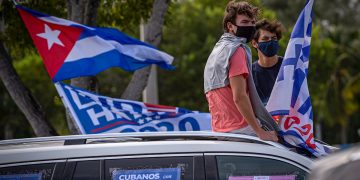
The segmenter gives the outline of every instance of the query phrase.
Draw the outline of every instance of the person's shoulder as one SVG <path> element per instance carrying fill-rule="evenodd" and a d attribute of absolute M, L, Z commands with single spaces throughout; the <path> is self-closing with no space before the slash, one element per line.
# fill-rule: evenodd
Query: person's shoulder
<path fill-rule="evenodd" d="M 235 50 L 235 51 L 232 56 L 232 59 L 237 58 L 235 59 L 240 58 L 242 59 L 246 57 L 246 53 L 244 48 L 240 46 Z"/>
<path fill-rule="evenodd" d="M 236 50 L 237 53 L 241 53 L 245 54 L 245 46 L 244 48 L 241 44 Z"/>

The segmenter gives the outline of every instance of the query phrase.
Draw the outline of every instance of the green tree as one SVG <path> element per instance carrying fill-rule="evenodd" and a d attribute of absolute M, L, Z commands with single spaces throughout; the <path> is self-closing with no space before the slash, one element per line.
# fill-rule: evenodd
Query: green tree
<path fill-rule="evenodd" d="M 175 57 L 175 62 L 176 70 L 171 72 L 160 70 L 159 75 L 159 90 L 161 93 L 160 101 L 162 104 L 182 107 L 208 112 L 208 105 L 203 90 L 203 71 L 208 57 L 215 44 L 223 33 L 222 22 L 224 13 L 224 9 L 229 1 L 225 0 L 218 1 L 206 0 L 200 1 L 181 1 L 173 4 L 170 8 L 170 14 L 168 17 L 166 27 L 164 31 L 164 39 L 161 48 Z M 273 11 L 267 9 L 261 6 L 260 1 L 251 1 L 251 3 L 261 8 L 261 13 L 259 19 L 265 17 L 271 19 L 275 19 L 276 15 Z"/>
<path fill-rule="evenodd" d="M 152 0 L 145 3 L 142 1 L 102 1 L 100 6 L 104 5 L 99 11 L 100 23 L 102 26 L 113 27 L 124 29 L 127 27 L 135 26 L 142 19 L 146 19 L 151 16 L 146 37 L 148 38 L 147 42 L 152 43 L 156 45 L 160 42 L 159 29 L 161 34 L 162 20 L 167 8 L 169 1 L 165 0 Z M 14 65 L 18 65 L 15 69 L 20 72 L 20 77 L 24 80 L 25 84 L 32 81 L 34 76 L 21 77 L 24 73 L 27 75 L 38 72 L 34 65 L 40 58 L 36 55 L 34 47 L 19 16 L 11 3 L 7 1 L 3 4 L 1 13 L 6 21 L 4 29 L 5 32 L 1 33 L 1 38 L 5 43 L 14 59 Z M 99 1 L 75 1 L 69 0 L 65 5 L 64 1 L 58 4 L 56 0 L 43 2 L 34 1 L 25 1 L 22 5 L 38 11 L 60 17 L 64 17 L 66 12 L 71 19 L 86 24 L 94 25 L 98 5 Z M 59 107 L 59 100 L 56 95 L 52 82 L 46 80 L 39 89 L 32 85 L 28 86 L 33 94 L 37 94 L 37 90 L 39 90 L 41 104 L 46 103 L 46 108 L 52 114 L 51 121 L 59 132 L 64 133 L 69 133 L 66 129 L 64 131 L 64 119 L 63 112 L 53 106 Z M 129 79 L 130 73 L 126 73 L 125 81 Z M 18 34 L 14 34 L 16 28 L 21 30 Z M 1 118 L 0 122 L 6 122 L 6 119 Z M 104 9 L 108 7 L 112 7 L 111 11 Z M 0 106 L 5 108 L 16 106 Z M 103 78 L 110 73 L 104 73 Z M 6 91 L 2 93 L 6 98 Z M 18 116 L 20 120 L 25 117 Z M 155 8 L 152 14 L 153 4 Z M 86 81 L 80 80 L 80 84 Z M 134 91 L 138 89 L 130 88 Z M 73 128 L 70 132 L 74 133 Z M 164 9 L 155 9 L 159 7 Z M 109 16 L 114 18 L 109 19 Z M 111 88 L 112 92 L 115 89 Z M 49 95 L 44 97 L 44 94 Z M 117 10 L 121 11 L 119 14 Z M 146 80 L 142 83 L 145 84 Z"/>
<path fill-rule="evenodd" d="M 4 84 L 11 97 L 25 116 L 33 129 L 35 134 L 39 136 L 44 136 L 55 135 L 57 134 L 53 128 L 48 122 L 44 112 L 41 107 L 37 101 L 28 89 L 23 84 L 17 73 L 13 67 L 11 63 L 12 60 L 5 47 L 3 43 L 4 39 L 8 36 L 2 36 L 0 40 L 0 77 Z M 8 14 L 5 10 L 8 4 L 2 1 L 0 2 L 1 14 L 3 14 L 1 21 L 1 26 L 2 34 L 12 28 L 7 28 L 7 19 L 3 17 L 11 17 L 11 13 Z M 9 32 L 13 37 L 15 31 Z M 10 24 L 12 23 L 12 20 L 9 20 Z M 5 127 L 10 127 L 9 125 Z"/>

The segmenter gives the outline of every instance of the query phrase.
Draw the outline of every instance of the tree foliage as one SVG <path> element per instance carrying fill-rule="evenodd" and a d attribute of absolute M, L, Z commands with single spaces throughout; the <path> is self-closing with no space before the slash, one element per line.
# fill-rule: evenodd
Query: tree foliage
<path fill-rule="evenodd" d="M 4 1 L 1 5 L 1 13 L 4 26 L 1 30 L 0 39 L 4 42 L 14 61 L 13 64 L 19 73 L 22 80 L 29 88 L 36 98 L 40 99 L 40 103 L 45 108 L 47 113 L 51 114 L 50 120 L 60 134 L 68 134 L 63 107 L 52 83 L 49 78 L 39 57 L 23 23 L 13 4 L 9 1 Z M 14 123 L 8 119 L 10 117 L 4 116 L 0 118 L 0 124 L 4 124 L 3 129 L 10 129 L 11 135 L 6 137 L 26 137 L 33 136 L 28 126 L 22 126 L 23 124 L 27 124 L 25 117 L 21 115 L 15 105 L 3 86 L 1 86 L 0 93 L 7 102 L 2 103 L 1 110 L 5 114 L 15 114 L 11 112 L 18 112 L 16 117 L 12 117 Z M 66 18 L 67 10 L 64 1 L 59 1 L 55 0 L 51 1 L 43 1 L 30 0 L 21 2 L 21 5 L 40 12 L 62 18 Z M 145 18 L 149 16 L 149 13 L 142 13 L 134 17 L 135 11 L 150 12 L 152 8 L 152 4 L 147 7 L 148 3 L 143 3 L 142 9 L 138 10 L 131 0 L 131 2 L 121 1 L 122 5 L 120 9 L 122 9 L 121 15 L 129 21 L 122 21 L 121 26 L 126 26 L 140 21 L 132 19 L 135 18 Z M 115 22 L 121 22 L 116 20 L 111 24 L 102 23 L 106 26 L 115 26 L 118 28 L 120 25 Z M 111 1 L 102 1 L 103 5 Z M 4 138 L 4 134 L 0 134 L 0 138 Z M 126 8 L 135 8 L 135 9 L 130 10 Z M 113 2 L 116 6 L 116 1 Z M 108 11 L 102 11 L 103 13 Z"/>

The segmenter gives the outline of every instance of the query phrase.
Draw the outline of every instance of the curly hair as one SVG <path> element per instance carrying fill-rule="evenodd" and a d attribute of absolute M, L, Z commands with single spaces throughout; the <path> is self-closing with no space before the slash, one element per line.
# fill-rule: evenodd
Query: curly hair
<path fill-rule="evenodd" d="M 233 0 L 228 3 L 225 10 L 223 22 L 223 28 L 225 32 L 229 32 L 227 25 L 228 22 L 235 24 L 236 16 L 239 15 L 245 15 L 255 20 L 259 12 L 259 9 L 245 1 L 239 2 L 237 2 Z"/>
<path fill-rule="evenodd" d="M 260 36 L 260 29 L 263 30 L 269 31 L 270 32 L 276 34 L 278 40 L 280 40 L 281 39 L 283 30 L 283 26 L 280 22 L 276 21 L 271 21 L 271 22 L 265 19 L 261 19 L 263 20 L 258 21 L 255 26 L 256 27 L 256 31 L 254 35 L 254 40 L 258 41 L 258 40 Z"/>

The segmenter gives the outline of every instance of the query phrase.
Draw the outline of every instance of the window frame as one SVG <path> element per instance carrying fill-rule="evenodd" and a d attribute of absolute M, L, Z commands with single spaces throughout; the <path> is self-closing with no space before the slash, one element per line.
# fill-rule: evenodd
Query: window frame
<path fill-rule="evenodd" d="M 311 170 L 307 167 L 306 166 L 299 163 L 292 159 L 285 158 L 281 156 L 265 154 L 255 153 L 218 153 L 214 152 L 216 153 L 204 153 L 205 164 L 206 174 L 206 180 L 219 180 L 219 174 L 217 165 L 217 161 L 216 157 L 219 156 L 230 156 L 251 157 L 264 158 L 268 159 L 277 160 L 294 166 L 304 171 L 309 174 Z"/>
<path fill-rule="evenodd" d="M 51 179 L 62 179 L 58 177 L 61 177 L 63 172 L 66 161 L 67 160 L 47 160 L 45 161 L 25 162 L 9 164 L 4 164 L 0 165 L 0 169 L 5 168 L 19 168 L 19 170 L 21 166 L 28 166 L 39 165 L 52 164 L 53 166 L 52 172 L 51 175 Z"/>
<path fill-rule="evenodd" d="M 0 168 L 3 168 L 16 166 L 31 165 L 42 164 L 55 163 L 66 162 L 67 160 L 65 159 L 63 160 L 49 160 L 41 161 L 25 162 L 14 163 L 8 164 L 0 164 Z"/>
<path fill-rule="evenodd" d="M 104 161 L 101 159 L 93 160 L 89 160 L 85 159 L 87 160 L 72 161 L 68 161 L 65 166 L 62 174 L 61 179 L 72 180 L 73 180 L 75 176 L 76 170 L 77 167 L 79 162 L 96 161 L 99 163 L 99 175 L 100 179 L 98 180 L 103 180 L 105 178 L 104 173 Z"/>
<path fill-rule="evenodd" d="M 168 154 L 157 154 L 135 155 L 117 156 L 99 157 L 79 158 L 69 159 L 67 160 L 66 167 L 63 174 L 63 178 L 65 177 L 69 179 L 73 179 L 74 175 L 74 168 L 78 162 L 85 161 L 100 161 L 101 167 L 101 173 L 100 171 L 101 177 L 100 175 L 101 180 L 105 180 L 107 176 L 106 161 L 108 160 L 135 159 L 157 158 L 173 158 L 188 157 L 192 157 L 192 168 L 194 173 L 193 174 L 194 179 L 199 180 L 205 180 L 205 167 L 204 154 L 202 153 L 170 153 Z"/>

